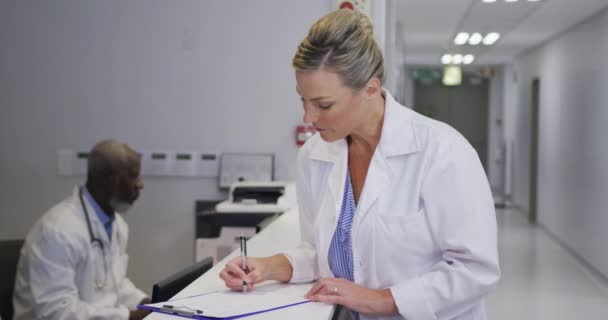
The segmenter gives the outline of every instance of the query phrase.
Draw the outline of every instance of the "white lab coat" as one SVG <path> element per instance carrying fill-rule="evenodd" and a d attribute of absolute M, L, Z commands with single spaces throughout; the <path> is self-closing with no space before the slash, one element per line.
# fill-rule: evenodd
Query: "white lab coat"
<path fill-rule="evenodd" d="M 388 92 L 383 91 L 386 99 L 384 120 L 380 141 L 373 155 L 352 223 L 352 239 L 355 283 L 370 288 L 390 288 L 400 315 L 392 317 L 370 317 L 361 315 L 361 319 L 402 319 L 415 320 L 438 319 L 458 319 L 477 320 L 486 319 L 483 298 L 496 284 L 500 276 L 497 249 L 497 235 L 495 211 L 487 179 L 476 152 L 459 133 L 447 125 L 423 116 L 398 104 Z M 347 145 L 345 139 L 328 144 L 316 133 L 299 151 L 297 169 L 297 191 L 301 228 L 302 242 L 297 249 L 285 252 L 293 267 L 292 283 L 312 282 L 320 277 L 332 277 L 328 262 L 328 251 L 337 223 L 341 207 L 347 167 Z"/>
<path fill-rule="evenodd" d="M 111 243 L 101 222 L 86 197 L 83 197 L 88 211 L 94 236 L 103 242 L 106 256 L 105 260 L 109 268 L 105 272 L 103 252 L 98 244 L 92 245 L 77 187 L 73 195 L 50 209 L 34 226 L 28 235 L 19 261 L 13 302 L 15 311 L 15 320 L 50 319 L 58 320 L 109 319 L 128 319 L 130 311 L 147 295 L 136 288 L 126 276 L 128 257 L 126 252 L 128 237 L 128 226 L 120 215 L 116 213 L 112 231 L 112 239 Z M 96 285 L 104 282 L 106 287 L 100 288 Z"/>

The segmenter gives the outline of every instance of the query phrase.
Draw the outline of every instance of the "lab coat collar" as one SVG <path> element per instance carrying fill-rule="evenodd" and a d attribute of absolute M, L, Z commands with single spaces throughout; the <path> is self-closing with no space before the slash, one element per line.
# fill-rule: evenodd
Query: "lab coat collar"
<path fill-rule="evenodd" d="M 381 137 L 378 146 L 384 156 L 389 157 L 408 154 L 419 151 L 420 149 L 415 130 L 412 121 L 413 112 L 396 102 L 388 90 L 383 89 L 383 95 L 385 98 L 385 110 Z M 346 139 L 342 139 L 334 142 L 328 143 L 319 138 L 318 145 L 310 152 L 310 158 L 316 160 L 336 163 L 342 159 L 347 151 L 347 146 Z"/>
<path fill-rule="evenodd" d="M 420 150 L 413 119 L 414 112 L 408 109 L 396 102 L 388 90 L 384 89 L 382 94 L 385 98 L 385 106 L 384 121 L 380 140 L 378 145 L 371 160 L 363 189 L 357 207 L 355 218 L 360 220 L 364 218 L 367 214 L 380 195 L 385 194 L 394 183 L 393 167 L 396 163 L 389 160 L 393 157 L 401 156 L 417 152 Z"/>
<path fill-rule="evenodd" d="M 90 193 L 86 187 L 83 187 L 83 195 L 88 201 L 94 209 L 95 212 L 105 229 L 107 234 L 111 237 L 113 227 L 112 226 L 115 219 L 115 214 L 112 216 L 110 216 L 104 212 L 97 202 Z M 109 227 L 110 232 L 107 231 Z"/>
<path fill-rule="evenodd" d="M 412 118 L 414 114 L 413 111 L 398 103 L 386 89 L 383 89 L 383 95 L 385 98 L 385 106 L 384 123 L 379 144 L 378 146 L 386 157 L 389 157 L 414 153 L 420 150 L 420 146 Z"/>
<path fill-rule="evenodd" d="M 382 193 L 387 191 L 393 182 L 393 175 L 389 161 L 390 157 L 404 155 L 416 152 L 420 150 L 413 122 L 413 112 L 396 102 L 387 89 L 383 89 L 383 95 L 385 99 L 385 106 L 384 121 L 380 141 L 372 157 L 363 191 L 357 205 L 356 218 L 362 219 Z M 328 177 L 330 193 L 334 199 L 336 220 L 339 215 L 341 206 L 348 162 L 348 147 L 345 139 L 328 143 L 317 136 L 312 142 L 317 144 L 311 149 L 310 159 L 333 163 Z"/>
<path fill-rule="evenodd" d="M 316 160 L 335 163 L 343 157 L 347 151 L 347 144 L 346 139 L 342 139 L 337 141 L 331 142 L 325 142 L 317 132 L 317 146 L 311 150 L 310 157 L 311 159 Z"/>
<path fill-rule="evenodd" d="M 104 244 L 106 246 L 110 247 L 111 243 L 107 233 L 103 224 L 99 217 L 96 213 L 94 208 L 88 198 L 85 196 L 83 191 L 83 197 L 84 203 L 87 209 L 93 232 L 93 236 L 100 239 Z M 81 207 L 80 196 L 80 186 L 76 186 L 73 193 L 74 200 L 80 210 L 79 210 L 81 217 L 86 225 L 86 219 L 84 215 L 85 214 Z M 117 225 L 115 224 L 112 231 L 112 235 L 116 234 Z M 116 213 L 114 221 L 116 221 Z"/>

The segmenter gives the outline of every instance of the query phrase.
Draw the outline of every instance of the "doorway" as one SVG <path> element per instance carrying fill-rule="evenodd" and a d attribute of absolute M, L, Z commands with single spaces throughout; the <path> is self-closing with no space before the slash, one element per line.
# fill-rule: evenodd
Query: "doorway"
<path fill-rule="evenodd" d="M 530 147 L 531 145 L 530 154 L 530 186 L 529 209 L 529 214 L 528 218 L 529 222 L 533 224 L 537 222 L 537 202 L 538 180 L 538 157 L 539 123 L 539 109 L 540 79 L 535 77 L 532 81 L 531 92 L 531 140 Z"/>
<path fill-rule="evenodd" d="M 487 79 L 476 77 L 464 77 L 461 85 L 455 86 L 446 86 L 437 81 L 416 80 L 414 87 L 414 105 L 417 112 L 450 125 L 462 134 L 476 150 L 487 175 L 488 115 L 489 93 L 489 84 Z"/>

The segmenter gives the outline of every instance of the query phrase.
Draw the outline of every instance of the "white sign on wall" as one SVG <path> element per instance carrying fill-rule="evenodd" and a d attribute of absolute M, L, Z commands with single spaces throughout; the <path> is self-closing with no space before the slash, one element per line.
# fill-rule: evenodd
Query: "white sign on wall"
<path fill-rule="evenodd" d="M 254 153 L 222 153 L 220 161 L 220 179 L 219 184 L 221 188 L 229 188 L 234 182 L 253 181 L 261 182 L 266 181 L 273 181 L 274 177 L 274 154 Z"/>
<path fill-rule="evenodd" d="M 190 177 L 217 177 L 219 173 L 219 158 L 217 152 L 184 151 L 152 150 L 137 150 L 141 160 L 141 176 L 167 176 Z M 64 176 L 85 175 L 87 171 L 87 166 L 89 151 L 84 148 L 77 149 L 67 148 L 61 148 L 56 150 L 57 158 L 57 175 Z"/>

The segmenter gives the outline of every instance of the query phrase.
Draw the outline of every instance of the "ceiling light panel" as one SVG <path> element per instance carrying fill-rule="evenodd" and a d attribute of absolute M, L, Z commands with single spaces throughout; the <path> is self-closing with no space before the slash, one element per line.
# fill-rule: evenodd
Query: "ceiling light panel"
<path fill-rule="evenodd" d="M 441 58 L 442 65 L 443 64 L 451 64 L 452 60 L 452 56 L 449 54 L 444 54 Z"/>
<path fill-rule="evenodd" d="M 470 54 L 468 54 L 463 57 L 463 63 L 466 64 L 470 64 L 475 60 L 474 55 Z"/>
<path fill-rule="evenodd" d="M 456 54 L 452 56 L 452 63 L 455 64 L 461 64 L 463 61 L 463 56 L 460 54 Z"/>
<path fill-rule="evenodd" d="M 496 32 L 492 32 L 490 33 L 489 33 L 484 37 L 482 41 L 484 45 L 492 45 L 500 38 L 500 34 Z"/>
<path fill-rule="evenodd" d="M 474 33 L 469 37 L 468 42 L 471 45 L 476 45 L 480 44 L 483 38 L 481 34 L 479 33 Z"/>
<path fill-rule="evenodd" d="M 469 38 L 469 34 L 466 32 L 459 32 L 454 39 L 454 43 L 457 45 L 462 45 L 466 44 Z"/>

